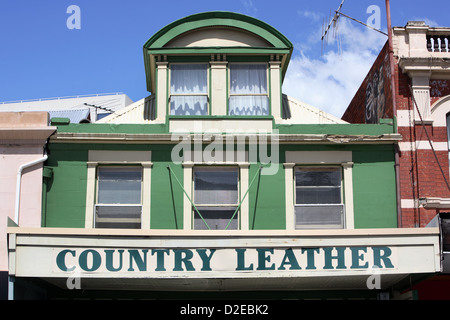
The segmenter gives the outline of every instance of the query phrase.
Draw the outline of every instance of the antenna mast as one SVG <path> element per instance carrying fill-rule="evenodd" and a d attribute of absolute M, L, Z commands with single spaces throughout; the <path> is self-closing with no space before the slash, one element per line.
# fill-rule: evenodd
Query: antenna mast
<path fill-rule="evenodd" d="M 345 0 L 342 0 L 342 1 L 335 13 L 332 19 L 329 18 L 329 22 L 326 28 L 325 25 L 325 19 L 322 29 L 322 35 L 321 39 L 322 43 L 322 53 L 325 46 L 326 42 L 327 44 L 328 38 L 328 34 L 329 30 L 333 24 L 333 26 L 335 31 L 334 34 L 335 37 L 337 33 L 337 23 L 340 15 L 339 14 Z M 331 17 L 331 12 L 330 15 Z M 325 38 L 325 42 L 324 40 Z"/>
<path fill-rule="evenodd" d="M 340 11 L 342 7 L 345 0 L 342 0 L 342 1 L 338 8 L 335 12 L 333 17 L 328 24 L 327 28 L 322 28 L 322 38 L 321 36 L 322 44 L 322 52 L 325 46 L 323 43 L 325 38 L 325 43 L 327 42 L 328 38 L 328 34 L 329 30 L 333 24 L 334 32 L 334 34 L 335 38 L 337 34 L 338 24 L 337 26 L 338 20 L 341 15 L 345 17 L 361 24 L 371 29 L 387 36 L 388 36 L 388 34 L 382 31 L 372 27 L 360 21 L 345 14 Z M 340 47 L 339 41 L 338 43 L 338 47 Z M 325 22 L 324 20 L 324 25 L 322 26 L 325 26 Z"/>

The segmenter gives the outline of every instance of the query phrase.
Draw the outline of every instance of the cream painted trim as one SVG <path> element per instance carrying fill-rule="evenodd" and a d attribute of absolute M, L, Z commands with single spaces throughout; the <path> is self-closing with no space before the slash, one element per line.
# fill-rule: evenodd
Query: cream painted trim
<path fill-rule="evenodd" d="M 167 113 L 168 98 L 167 95 L 168 90 L 167 86 L 168 68 L 168 62 L 157 62 L 157 86 L 156 105 L 157 111 L 156 109 L 157 116 L 156 120 L 165 122 Z"/>
<path fill-rule="evenodd" d="M 285 196 L 286 218 L 286 230 L 295 230 L 295 219 L 294 190 L 295 186 L 294 185 L 294 175 L 293 171 L 294 169 L 295 163 L 284 163 L 285 173 Z"/>
<path fill-rule="evenodd" d="M 193 183 L 193 170 L 194 162 L 187 162 L 183 164 L 184 171 L 183 177 L 184 175 L 183 184 L 185 192 L 183 195 L 183 230 L 192 230 L 192 207 L 191 202 L 186 194 L 188 194 L 192 201 L 193 189 L 192 187 Z"/>
<path fill-rule="evenodd" d="M 434 103 L 431 107 L 431 117 L 432 117 L 434 121 L 433 125 L 437 127 L 439 126 L 443 127 L 447 127 L 446 115 L 450 110 L 450 95 L 449 95 L 442 97 Z"/>
<path fill-rule="evenodd" d="M 353 181 L 352 174 L 353 162 L 342 163 L 343 171 L 344 201 L 345 201 L 344 205 L 345 211 L 345 229 L 354 229 L 354 215 L 353 192 Z"/>
<path fill-rule="evenodd" d="M 286 151 L 286 163 L 305 164 L 339 164 L 348 162 L 352 162 L 352 151 Z"/>
<path fill-rule="evenodd" d="M 151 174 L 152 162 L 142 162 L 141 164 L 143 168 L 143 174 L 142 195 L 143 193 L 142 202 L 142 208 L 141 229 L 150 229 L 151 211 Z"/>
<path fill-rule="evenodd" d="M 271 113 L 275 120 L 276 121 L 281 120 L 281 74 L 280 70 L 281 66 L 281 62 L 277 62 L 271 61 L 269 64 L 270 90 L 271 108 Z"/>
<path fill-rule="evenodd" d="M 195 165 L 210 166 L 219 166 L 223 165 L 232 166 L 239 166 L 239 199 L 241 200 L 244 196 L 248 188 L 249 182 L 249 162 L 217 162 L 207 163 L 186 161 L 182 164 L 184 169 L 184 177 L 183 186 L 185 191 L 189 196 L 189 198 L 184 193 L 183 200 L 183 230 L 193 230 L 192 221 L 192 207 L 190 199 L 193 201 L 193 168 Z M 240 230 L 249 230 L 249 197 L 248 193 L 246 197 L 242 202 L 239 214 L 240 226 Z"/>
<path fill-rule="evenodd" d="M 88 154 L 87 171 L 86 209 L 85 216 L 85 228 L 94 228 L 94 217 L 95 195 L 96 183 L 97 179 L 96 174 L 96 169 L 99 164 L 134 164 L 143 166 L 142 199 L 142 208 L 141 229 L 150 229 L 150 216 L 151 207 L 150 203 L 151 195 L 151 169 L 152 165 L 151 158 L 151 151 L 120 151 L 98 150 L 89 150 Z"/>
<path fill-rule="evenodd" d="M 400 151 L 406 151 L 427 150 L 431 150 L 431 146 L 428 140 L 418 140 L 414 142 L 399 142 L 399 147 Z M 448 142 L 432 142 L 434 150 L 437 151 L 448 151 L 449 149 Z"/>
<path fill-rule="evenodd" d="M 414 199 L 401 199 L 401 208 L 408 209 L 418 208 L 418 201 Z"/>
<path fill-rule="evenodd" d="M 286 200 L 286 226 L 287 230 L 291 230 L 295 229 L 295 215 L 294 192 L 294 178 L 293 169 L 295 165 L 319 165 L 324 164 L 335 165 L 339 165 L 343 167 L 343 179 L 345 214 L 344 229 L 354 229 L 354 213 L 353 190 L 353 184 L 352 167 L 353 169 L 352 155 L 352 151 L 286 151 L 285 176 L 285 184 L 286 190 L 285 194 Z"/>
<path fill-rule="evenodd" d="M 273 129 L 273 124 L 271 119 L 262 118 L 262 119 L 255 118 L 253 119 L 245 117 L 242 119 L 229 119 L 225 118 L 207 119 L 193 119 L 193 120 L 185 118 L 178 119 L 174 118 L 169 119 L 169 131 L 175 133 L 196 133 L 219 134 L 223 133 L 232 134 L 249 134 L 272 133 Z"/>
<path fill-rule="evenodd" d="M 7 232 L 12 238 L 14 234 L 27 236 L 32 234 L 55 236 L 62 235 L 64 238 L 58 237 L 58 245 L 61 245 L 61 239 L 67 239 L 67 235 L 80 236 L 78 235 L 97 236 L 143 236 L 166 237 L 181 237 L 190 236 L 194 237 L 215 238 L 223 236 L 228 237 L 231 235 L 235 236 L 266 237 L 288 237 L 292 236 L 299 237 L 306 237 L 313 236 L 317 242 L 317 237 L 356 237 L 367 236 L 369 237 L 392 236 L 389 243 L 395 243 L 404 244 L 403 240 L 397 237 L 402 236 L 439 235 L 439 228 L 390 228 L 356 229 L 351 230 L 343 229 L 334 229 L 324 230 L 314 229 L 310 230 L 306 229 L 302 230 L 252 230 L 251 232 L 240 230 L 217 230 L 213 231 L 205 230 L 192 230 L 168 229 L 164 230 L 152 229 L 148 230 L 140 229 L 94 229 L 72 228 L 45 228 L 23 227 L 8 227 Z M 10 241 L 10 248 L 14 245 L 14 241 Z M 36 239 L 43 239 L 41 236 Z M 76 239 L 81 239 L 77 236 Z"/>
<path fill-rule="evenodd" d="M 94 214 L 95 196 L 96 174 L 96 170 L 98 163 L 96 162 L 87 162 L 87 183 L 86 200 L 85 223 L 85 228 L 93 228 Z"/>
<path fill-rule="evenodd" d="M 227 94 L 227 61 L 210 61 L 211 77 L 211 84 L 210 111 L 211 115 L 227 115 L 227 103 L 228 99 Z"/>
<path fill-rule="evenodd" d="M 419 200 L 420 202 L 423 207 L 429 209 L 427 208 L 434 209 L 449 209 L 450 207 L 450 198 L 429 197 L 428 197 L 420 199 Z"/>
<path fill-rule="evenodd" d="M 240 199 L 242 202 L 240 209 L 240 230 L 249 230 L 249 193 L 242 201 L 242 199 L 247 191 L 249 186 L 249 163 L 241 163 L 237 165 L 239 165 L 240 171 L 239 179 L 240 185 L 239 193 L 240 195 Z"/>

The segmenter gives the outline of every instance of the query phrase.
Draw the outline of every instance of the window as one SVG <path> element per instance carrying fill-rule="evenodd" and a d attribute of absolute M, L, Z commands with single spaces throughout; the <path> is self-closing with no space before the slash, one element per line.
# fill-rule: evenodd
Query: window
<path fill-rule="evenodd" d="M 229 109 L 229 115 L 269 115 L 269 104 L 267 84 L 267 64 L 239 64 L 230 64 L 230 86 Z"/>
<path fill-rule="evenodd" d="M 95 208 L 95 228 L 141 228 L 142 199 L 142 167 L 130 167 L 100 166 L 98 168 L 97 191 L 97 200 Z"/>
<path fill-rule="evenodd" d="M 208 229 L 208 225 L 211 230 L 225 230 L 238 229 L 238 213 L 235 213 L 238 207 L 239 196 L 238 189 L 238 181 L 239 179 L 238 168 L 228 167 L 196 167 L 193 174 L 194 184 L 194 201 L 193 220 L 194 229 Z"/>
<path fill-rule="evenodd" d="M 344 228 L 344 206 L 342 202 L 342 176 L 340 167 L 297 167 L 295 171 L 295 213 L 296 229 L 319 228 Z"/>
<path fill-rule="evenodd" d="M 171 72 L 170 81 L 170 115 L 207 115 L 208 113 L 207 64 L 172 64 L 170 67 Z"/>

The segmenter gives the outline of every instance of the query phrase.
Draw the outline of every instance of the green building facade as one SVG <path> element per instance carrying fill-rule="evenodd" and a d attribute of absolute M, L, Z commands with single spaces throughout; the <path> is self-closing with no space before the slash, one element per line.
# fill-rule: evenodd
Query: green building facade
<path fill-rule="evenodd" d="M 280 33 L 265 23 L 250 17 L 228 12 L 209 12 L 183 18 L 161 29 L 145 43 L 143 50 L 147 87 L 151 95 L 95 123 L 71 124 L 65 119 L 51 119 L 57 130 L 47 144 L 48 159 L 44 169 L 43 186 L 42 227 L 31 230 L 15 226 L 9 227 L 11 261 L 16 261 L 10 273 L 15 280 L 15 298 L 31 293 L 48 298 L 246 298 L 250 292 L 255 298 L 377 298 L 381 292 L 392 298 L 401 294 L 411 282 L 439 271 L 439 231 L 435 229 L 398 229 L 394 148 L 400 139 L 394 119 L 383 119 L 377 124 L 350 124 L 284 94 L 280 91 L 294 46 Z M 35 257 L 37 251 L 44 263 L 35 268 L 21 266 Z M 32 288 L 32 279 L 38 279 L 39 290 Z"/>

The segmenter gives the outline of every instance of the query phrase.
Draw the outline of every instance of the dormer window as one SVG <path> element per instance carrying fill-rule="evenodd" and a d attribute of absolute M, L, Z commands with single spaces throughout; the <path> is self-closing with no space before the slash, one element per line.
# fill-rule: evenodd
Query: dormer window
<path fill-rule="evenodd" d="M 258 63 L 250 64 L 233 63 L 229 65 L 230 73 L 230 78 L 229 115 L 269 115 L 269 102 L 267 80 L 267 64 Z"/>
<path fill-rule="evenodd" d="M 208 68 L 207 64 L 197 64 L 170 64 L 170 115 L 208 115 L 208 99 L 207 72 Z"/>

